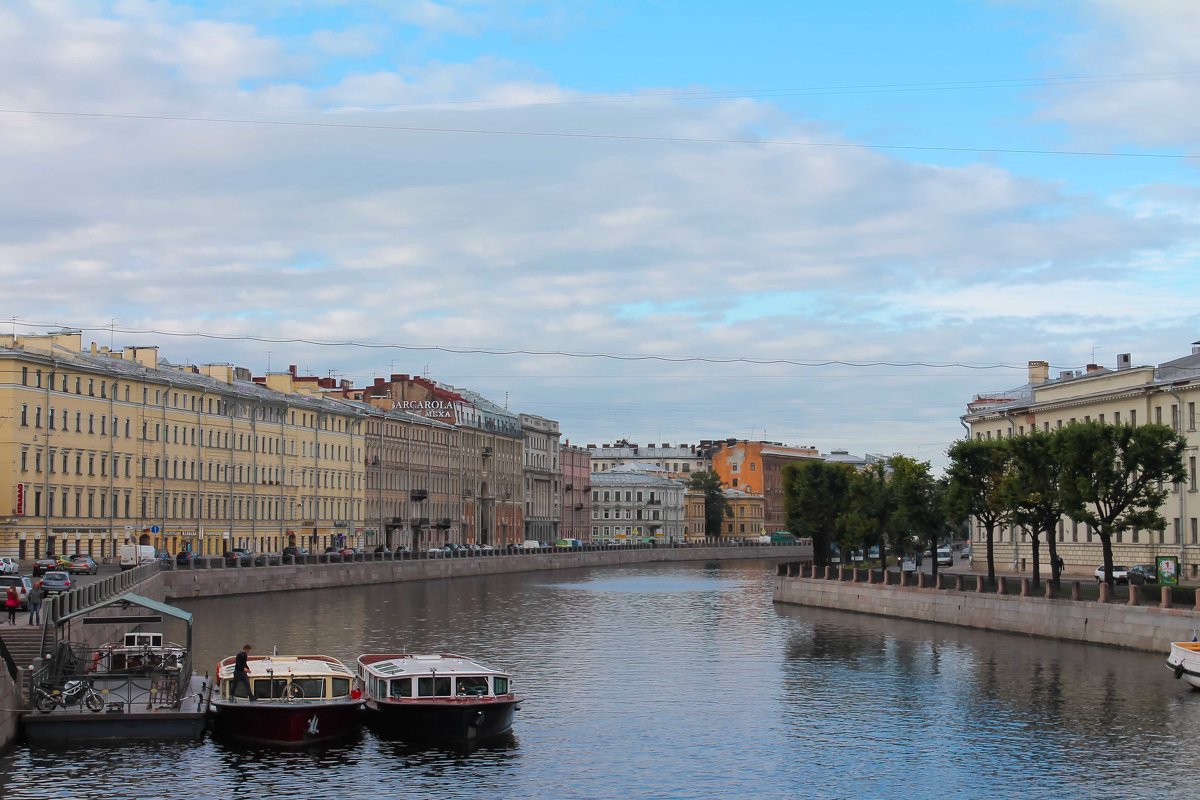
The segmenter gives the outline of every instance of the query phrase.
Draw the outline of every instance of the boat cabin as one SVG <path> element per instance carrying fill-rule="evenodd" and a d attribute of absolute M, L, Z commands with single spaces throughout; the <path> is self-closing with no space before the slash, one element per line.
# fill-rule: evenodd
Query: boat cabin
<path fill-rule="evenodd" d="M 255 700 L 326 700 L 349 699 L 353 694 L 353 673 L 339 661 L 325 656 L 251 656 L 248 660 L 248 676 Z M 233 657 L 222 661 L 219 666 L 220 696 L 222 700 L 247 699 L 247 692 L 243 682 L 233 688 Z"/>
<path fill-rule="evenodd" d="M 369 697 L 379 700 L 403 700 L 427 698 L 490 698 L 508 696 L 512 692 L 510 676 L 464 657 L 450 654 L 428 655 L 402 654 L 383 656 L 364 656 L 359 659 L 359 676 Z"/>

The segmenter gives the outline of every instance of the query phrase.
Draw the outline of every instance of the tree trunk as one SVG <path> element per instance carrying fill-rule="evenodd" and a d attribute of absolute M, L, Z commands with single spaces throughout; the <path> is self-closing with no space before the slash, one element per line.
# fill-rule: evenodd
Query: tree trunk
<path fill-rule="evenodd" d="M 935 586 L 938 573 L 938 558 L 937 535 L 933 534 L 929 537 L 928 541 L 930 545 L 931 561 L 931 574 L 934 580 Z"/>
<path fill-rule="evenodd" d="M 1051 569 L 1051 581 L 1052 585 L 1056 590 L 1060 589 L 1061 577 L 1058 561 L 1057 550 L 1055 535 L 1055 527 L 1052 523 L 1049 527 L 1043 529 L 1046 537 Z"/>
<path fill-rule="evenodd" d="M 1031 543 L 1032 555 L 1032 586 L 1035 590 L 1040 587 L 1040 544 L 1039 531 L 1035 528 L 1031 527 L 1029 533 Z"/>
<path fill-rule="evenodd" d="M 985 527 L 987 558 L 987 576 L 989 581 L 994 585 L 995 581 L 994 536 L 995 522 L 988 522 Z"/>
<path fill-rule="evenodd" d="M 1115 583 L 1113 571 L 1113 559 L 1111 541 L 1111 536 L 1106 527 L 1101 525 L 1097 531 L 1100 537 L 1102 545 L 1105 582 L 1110 586 L 1110 598 L 1112 595 Z"/>

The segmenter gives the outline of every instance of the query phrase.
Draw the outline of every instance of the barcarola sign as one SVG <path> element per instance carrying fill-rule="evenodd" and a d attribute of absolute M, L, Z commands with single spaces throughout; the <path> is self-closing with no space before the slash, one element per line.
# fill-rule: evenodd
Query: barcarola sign
<path fill-rule="evenodd" d="M 398 401 L 396 405 L 399 410 L 433 419 L 455 421 L 455 414 L 453 405 L 450 401 L 430 400 L 422 400 L 418 401 Z"/>

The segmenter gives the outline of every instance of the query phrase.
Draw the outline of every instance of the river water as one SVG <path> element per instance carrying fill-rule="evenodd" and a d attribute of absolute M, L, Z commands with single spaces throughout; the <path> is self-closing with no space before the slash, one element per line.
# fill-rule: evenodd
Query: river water
<path fill-rule="evenodd" d="M 196 664 L 199 671 L 250 642 L 257 652 L 324 652 L 351 663 L 361 652 L 449 650 L 512 670 L 517 691 L 525 697 L 512 738 L 469 751 L 384 740 L 369 731 L 338 745 L 299 752 L 249 748 L 212 740 L 31 750 L 21 745 L 0 758 L 0 798 L 229 798 L 739 798 L 1130 797 L 1192 797 L 1199 766 L 1200 696 L 1172 678 L 1161 654 L 1146 654 L 771 603 L 773 567 L 764 561 L 598 568 L 191 601 L 180 605 L 194 612 Z"/>

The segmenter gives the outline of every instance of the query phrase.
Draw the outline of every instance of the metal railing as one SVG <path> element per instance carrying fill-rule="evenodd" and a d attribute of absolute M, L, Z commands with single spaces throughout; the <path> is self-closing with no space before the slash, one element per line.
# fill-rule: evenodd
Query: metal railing
<path fill-rule="evenodd" d="M 141 709 L 178 708 L 185 697 L 191 674 L 191 653 L 184 653 L 182 659 L 169 657 L 153 660 L 154 652 L 149 649 L 135 667 L 108 672 L 105 666 L 112 663 L 113 653 L 66 641 L 58 643 L 49 660 L 37 670 L 30 673 L 27 689 L 31 707 L 41 692 L 51 692 L 62 687 L 71 681 L 86 681 L 102 694 L 107 708 L 130 712 Z"/>
<path fill-rule="evenodd" d="M 44 620 L 39 653 L 45 653 L 57 644 L 58 621 L 64 617 L 84 610 L 113 597 L 127 592 L 160 572 L 162 567 L 158 561 L 123 571 L 64 593 L 46 598 L 43 605 Z"/>

